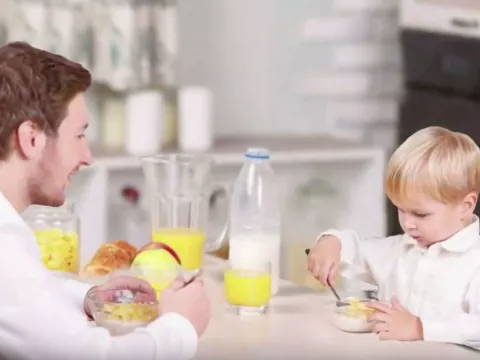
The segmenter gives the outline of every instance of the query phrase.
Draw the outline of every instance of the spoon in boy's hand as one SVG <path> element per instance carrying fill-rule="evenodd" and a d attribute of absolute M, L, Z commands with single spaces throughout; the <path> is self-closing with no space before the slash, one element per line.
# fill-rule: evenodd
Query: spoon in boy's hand
<path fill-rule="evenodd" d="M 348 305 L 351 303 L 349 302 L 341 299 L 334 287 L 332 286 L 328 280 L 327 279 L 327 284 L 335 296 L 337 300 L 337 303 L 336 301 L 337 306 L 343 306 Z M 373 290 L 363 290 L 364 295 L 366 300 L 360 300 L 363 302 L 367 302 L 370 300 L 378 300 L 377 292 Z M 308 255 L 310 253 L 310 249 L 306 249 L 305 252 Z"/>
<path fill-rule="evenodd" d="M 342 300 L 339 295 L 335 289 L 328 280 L 326 282 L 328 286 L 329 287 L 336 298 L 337 300 L 337 306 L 348 305 L 348 303 Z M 310 251 L 310 249 L 306 249 L 305 251 L 306 255 L 309 255 Z"/>

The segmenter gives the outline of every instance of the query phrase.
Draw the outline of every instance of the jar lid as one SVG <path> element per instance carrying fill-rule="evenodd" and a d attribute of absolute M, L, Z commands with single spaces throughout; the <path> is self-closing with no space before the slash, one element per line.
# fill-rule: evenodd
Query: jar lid
<path fill-rule="evenodd" d="M 35 219 L 49 219 L 68 220 L 74 218 L 76 215 L 73 210 L 74 208 L 71 203 L 65 203 L 61 206 L 55 207 L 51 206 L 37 205 L 30 205 L 21 216 L 26 220 Z"/>

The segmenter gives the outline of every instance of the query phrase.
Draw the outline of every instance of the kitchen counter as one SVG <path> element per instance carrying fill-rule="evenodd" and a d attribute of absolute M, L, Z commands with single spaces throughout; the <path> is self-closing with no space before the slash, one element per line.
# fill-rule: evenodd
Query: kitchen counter
<path fill-rule="evenodd" d="M 223 294 L 223 275 L 222 271 L 224 260 L 208 256 L 205 261 L 205 270 L 204 280 L 206 288 L 212 300 L 212 317 L 210 325 L 200 341 L 196 359 L 286 359 L 290 358 L 309 359 L 329 358 L 340 359 L 404 359 L 433 358 L 437 360 L 446 359 L 479 359 L 480 353 L 457 345 L 437 343 L 380 341 L 375 334 L 358 334 L 342 332 L 331 325 L 327 319 L 327 310 L 333 299 L 330 293 L 323 294 L 282 280 L 279 293 L 272 299 L 269 313 L 265 315 L 238 316 L 228 311 Z"/>

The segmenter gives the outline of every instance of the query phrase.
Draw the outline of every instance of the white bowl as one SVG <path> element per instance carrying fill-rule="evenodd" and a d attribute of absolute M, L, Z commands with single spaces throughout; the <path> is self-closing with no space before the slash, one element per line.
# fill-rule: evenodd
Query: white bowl
<path fill-rule="evenodd" d="M 368 333 L 372 331 L 374 324 L 367 321 L 367 317 L 363 318 L 352 317 L 344 313 L 339 312 L 335 311 L 332 314 L 330 319 L 333 325 L 339 329 L 346 332 L 357 333 Z"/>
<path fill-rule="evenodd" d="M 356 309 L 355 311 L 349 310 L 350 305 L 342 305 L 334 304 L 330 316 L 330 320 L 334 326 L 341 330 L 346 332 L 357 333 L 367 333 L 372 331 L 374 323 L 368 321 L 368 316 L 375 310 L 366 308 L 364 309 Z M 369 301 L 366 299 L 360 299 L 361 303 L 365 303 Z M 343 300 L 348 302 L 353 299 L 347 298 Z"/>

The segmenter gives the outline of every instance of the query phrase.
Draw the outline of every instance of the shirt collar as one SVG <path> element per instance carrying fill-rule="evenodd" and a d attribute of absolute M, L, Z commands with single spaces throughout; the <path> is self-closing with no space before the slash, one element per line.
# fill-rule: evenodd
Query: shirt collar
<path fill-rule="evenodd" d="M 472 223 L 461 230 L 446 240 L 442 241 L 437 245 L 450 252 L 465 252 L 475 245 L 480 244 L 480 226 L 479 219 L 475 214 Z M 407 245 L 411 245 L 418 246 L 417 241 L 409 236 L 408 234 L 404 234 L 403 242 Z"/>

